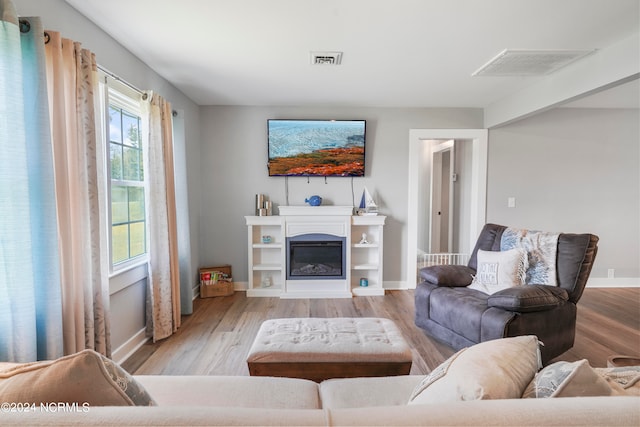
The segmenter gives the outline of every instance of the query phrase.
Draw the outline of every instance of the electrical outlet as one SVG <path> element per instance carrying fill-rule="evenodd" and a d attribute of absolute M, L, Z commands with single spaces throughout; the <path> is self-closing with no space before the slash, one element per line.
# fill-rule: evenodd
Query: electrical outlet
<path fill-rule="evenodd" d="M 611 278 L 615 278 L 615 270 L 613 269 L 608 269 L 608 276 L 606 277 Z"/>
<path fill-rule="evenodd" d="M 516 206 L 516 198 L 514 197 L 508 197 L 508 208 L 515 208 Z"/>

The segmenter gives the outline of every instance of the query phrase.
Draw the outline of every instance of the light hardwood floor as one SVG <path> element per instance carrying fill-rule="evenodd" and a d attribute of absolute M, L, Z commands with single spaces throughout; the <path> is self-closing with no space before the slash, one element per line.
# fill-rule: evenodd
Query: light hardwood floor
<path fill-rule="evenodd" d="M 267 319 L 287 317 L 385 317 L 394 320 L 413 349 L 413 365 L 410 374 L 426 374 L 455 352 L 451 348 L 427 336 L 414 325 L 413 291 L 388 291 L 384 297 L 355 297 L 351 299 L 309 299 L 247 298 L 244 292 L 237 292 L 232 296 L 194 300 L 194 314 L 182 317 L 182 327 L 171 337 L 160 342 L 146 344 L 133 354 L 122 366 L 132 374 L 203 375 L 249 375 L 245 358 L 261 323 Z M 592 366 L 604 367 L 608 356 L 619 354 L 640 356 L 640 288 L 591 288 L 586 290 L 578 305 L 578 318 L 575 344 L 573 348 L 556 359 L 571 361 L 587 358 Z"/>

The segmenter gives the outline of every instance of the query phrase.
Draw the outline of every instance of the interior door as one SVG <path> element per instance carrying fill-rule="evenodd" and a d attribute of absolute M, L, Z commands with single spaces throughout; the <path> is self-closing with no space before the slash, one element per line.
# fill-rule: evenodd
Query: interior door
<path fill-rule="evenodd" d="M 454 198 L 454 185 L 452 185 L 452 177 L 454 176 L 455 154 L 455 143 L 452 139 L 445 141 L 436 141 L 432 142 L 431 158 L 431 187 L 430 230 L 430 253 L 445 253 L 450 252 L 453 245 L 453 220 Z"/>

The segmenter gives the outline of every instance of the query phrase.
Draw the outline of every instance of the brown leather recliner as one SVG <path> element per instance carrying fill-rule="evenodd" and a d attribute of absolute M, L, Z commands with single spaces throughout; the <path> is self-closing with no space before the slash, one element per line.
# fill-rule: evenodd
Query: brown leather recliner
<path fill-rule="evenodd" d="M 598 237 L 591 234 L 560 234 L 558 238 L 556 265 L 557 286 L 533 285 L 518 286 L 502 290 L 491 295 L 467 287 L 476 273 L 478 250 L 499 251 L 502 234 L 507 227 L 494 224 L 485 224 L 467 265 L 446 265 L 426 267 L 420 270 L 421 281 L 415 291 L 415 324 L 432 336 L 457 350 L 477 343 L 499 338 L 526 335 L 536 335 L 543 344 L 541 351 L 544 365 L 573 346 L 575 335 L 577 304 L 582 294 L 593 265 L 597 250 Z"/>

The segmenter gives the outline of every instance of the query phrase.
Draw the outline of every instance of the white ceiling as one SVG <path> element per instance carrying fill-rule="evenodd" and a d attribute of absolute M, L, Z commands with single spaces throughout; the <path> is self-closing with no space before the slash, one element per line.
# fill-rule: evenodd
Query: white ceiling
<path fill-rule="evenodd" d="M 411 107 L 483 107 L 539 81 L 545 77 L 471 77 L 473 72 L 504 49 L 603 49 L 639 32 L 640 0 L 193 0 L 65 0 L 73 6 L 199 105 L 265 105 Z M 338 66 L 311 66 L 310 51 L 343 51 L 342 64 Z M 639 99 L 637 84 L 622 92 L 629 99 Z"/>

